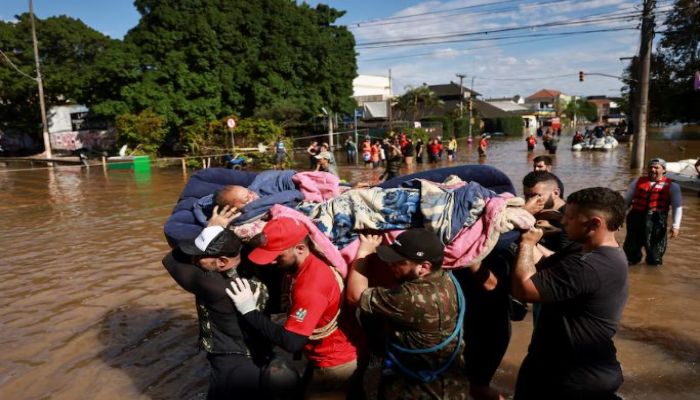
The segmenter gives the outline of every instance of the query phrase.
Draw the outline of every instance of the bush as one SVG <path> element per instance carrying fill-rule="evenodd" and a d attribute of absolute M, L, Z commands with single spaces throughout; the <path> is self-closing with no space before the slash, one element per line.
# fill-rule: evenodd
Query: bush
<path fill-rule="evenodd" d="M 117 141 L 120 146 L 125 144 L 130 148 L 134 149 L 134 154 L 145 154 L 156 158 L 160 148 L 163 143 L 168 132 L 163 118 L 150 109 L 147 109 L 138 114 L 122 114 L 116 118 L 117 137 Z"/>
<path fill-rule="evenodd" d="M 275 163 L 275 156 L 274 145 L 278 138 L 282 137 L 289 156 L 282 167 L 290 167 L 293 160 L 291 152 L 293 148 L 293 140 L 288 137 L 284 137 L 284 129 L 271 120 L 265 119 L 249 118 L 241 120 L 235 131 L 236 147 L 256 147 L 259 143 L 263 143 L 268 149 L 265 154 L 254 153 L 250 155 L 255 159 L 256 165 L 262 169 L 268 169 L 274 167 Z"/>
<path fill-rule="evenodd" d="M 497 131 L 501 131 L 510 136 L 522 136 L 523 132 L 523 121 L 521 117 L 509 117 L 507 118 L 500 118 L 496 119 L 496 127 Z"/>

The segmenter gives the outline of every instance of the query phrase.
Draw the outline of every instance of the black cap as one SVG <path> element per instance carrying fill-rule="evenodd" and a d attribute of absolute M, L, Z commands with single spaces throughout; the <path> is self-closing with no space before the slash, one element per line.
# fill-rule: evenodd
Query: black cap
<path fill-rule="evenodd" d="M 391 245 L 382 245 L 378 247 L 377 254 L 381 260 L 389 263 L 407 260 L 418 261 L 429 261 L 435 265 L 441 265 L 443 260 L 444 246 L 435 233 L 423 228 L 418 228 L 414 229 L 410 229 L 400 234 Z"/>
<path fill-rule="evenodd" d="M 239 238 L 231 231 L 220 226 L 212 226 L 204 229 L 196 239 L 184 242 L 179 245 L 180 250 L 186 254 L 193 256 L 217 257 L 220 256 L 235 256 L 239 254 L 242 244 Z"/>

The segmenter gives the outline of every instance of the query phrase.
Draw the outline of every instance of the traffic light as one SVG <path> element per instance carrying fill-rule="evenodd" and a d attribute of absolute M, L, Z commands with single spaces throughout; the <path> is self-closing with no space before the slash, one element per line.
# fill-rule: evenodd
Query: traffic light
<path fill-rule="evenodd" d="M 579 81 L 582 82 L 584 81 L 584 73 L 583 71 L 579 71 Z"/>
<path fill-rule="evenodd" d="M 472 102 L 471 97 L 469 100 L 468 98 L 467 107 L 468 111 L 471 112 L 472 110 Z"/>

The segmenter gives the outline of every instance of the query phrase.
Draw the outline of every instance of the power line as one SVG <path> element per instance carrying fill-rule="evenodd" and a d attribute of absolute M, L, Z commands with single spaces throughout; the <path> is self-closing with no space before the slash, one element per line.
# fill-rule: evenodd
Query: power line
<path fill-rule="evenodd" d="M 594 23 L 609 22 L 617 20 L 622 21 L 622 20 L 631 18 L 631 16 L 622 16 L 614 18 L 609 18 L 594 20 L 580 21 L 558 22 L 525 26 L 495 29 L 496 30 L 474 31 L 451 34 L 409 38 L 396 40 L 381 41 L 357 44 L 355 48 L 373 48 L 396 47 L 411 45 L 419 45 L 449 43 L 454 42 L 454 38 L 510 32 L 521 30 L 530 30 L 540 28 L 550 28 Z"/>
<path fill-rule="evenodd" d="M 548 6 L 557 3 L 564 3 L 576 1 L 577 0 L 553 0 L 539 3 L 528 3 L 513 6 L 516 1 L 502 1 L 490 3 L 485 3 L 463 7 L 419 13 L 401 16 L 388 17 L 380 19 L 349 23 L 346 26 L 351 30 L 381 26 L 408 23 L 416 23 L 424 21 L 433 20 L 437 17 L 443 17 L 454 16 L 463 14 L 478 15 L 484 15 L 501 13 L 511 11 L 536 8 L 543 6 Z M 614 12 L 606 11 L 590 15 L 592 16 L 603 15 L 612 15 L 627 10 L 631 10 L 635 9 L 641 11 L 637 5 L 621 8 Z M 508 3 L 510 7 L 496 8 L 482 11 L 470 12 L 461 10 L 471 9 L 495 5 L 503 4 Z M 664 3 L 663 5 L 673 4 L 674 0 L 661 0 L 658 4 Z M 582 0 L 578 4 L 594 1 L 592 0 Z M 427 14 L 428 18 L 416 18 Z M 593 8 L 600 8 L 606 6 L 599 6 Z"/>
<path fill-rule="evenodd" d="M 637 28 L 612 28 L 596 30 L 568 32 L 559 32 L 536 34 L 526 34 L 515 36 L 488 38 L 484 38 L 457 40 L 451 42 L 493 41 L 519 38 L 542 37 L 538 39 L 523 40 L 506 43 L 497 44 L 467 48 L 456 50 L 456 52 L 464 52 L 473 50 L 477 50 L 496 47 L 502 47 L 526 43 L 530 43 L 547 40 L 552 40 L 564 36 L 571 36 L 575 35 L 618 31 L 629 30 L 637 30 Z M 441 55 L 441 51 L 435 51 L 423 53 L 415 53 L 407 55 L 374 58 L 363 60 L 363 62 L 408 58 L 414 58 L 418 56 L 437 56 Z"/>

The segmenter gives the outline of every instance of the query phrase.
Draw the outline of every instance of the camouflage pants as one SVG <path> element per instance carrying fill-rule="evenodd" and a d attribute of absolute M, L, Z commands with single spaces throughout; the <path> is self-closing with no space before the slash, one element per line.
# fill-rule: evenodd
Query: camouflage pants
<path fill-rule="evenodd" d="M 456 368 L 452 368 L 442 374 L 439 378 L 429 383 L 424 383 L 408 378 L 397 372 L 389 376 L 383 375 L 380 382 L 378 398 L 382 400 L 435 400 L 439 399 L 450 400 L 467 400 L 468 396 L 468 386 L 466 377 L 460 369 Z"/>
<path fill-rule="evenodd" d="M 642 248 L 644 248 L 646 255 L 646 263 L 650 265 L 661 265 L 663 256 L 666 250 L 667 242 L 667 225 L 668 213 L 664 212 L 642 212 L 633 210 L 629 212 L 626 219 L 627 233 L 623 247 L 630 265 L 638 263 L 642 260 Z"/>

